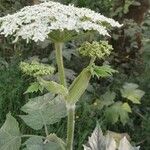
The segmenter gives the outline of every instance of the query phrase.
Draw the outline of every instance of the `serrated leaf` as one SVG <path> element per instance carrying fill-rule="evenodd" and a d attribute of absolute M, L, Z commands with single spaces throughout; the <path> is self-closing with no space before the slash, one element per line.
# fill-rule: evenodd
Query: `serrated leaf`
<path fill-rule="evenodd" d="M 25 115 L 22 115 L 20 116 L 24 121 L 27 125 L 36 130 L 38 130 L 42 128 L 44 126 L 56 123 L 57 122 L 62 118 L 64 118 L 66 115 L 66 106 L 64 100 L 59 96 L 55 97 L 49 93 L 42 96 L 37 97 L 32 99 L 26 104 L 22 107 L 22 111 L 29 114 Z"/>
<path fill-rule="evenodd" d="M 129 118 L 128 114 L 129 112 L 130 111 L 124 108 L 124 104 L 121 103 L 121 102 L 117 102 L 115 103 L 111 106 L 105 110 L 105 116 L 108 122 L 112 123 L 113 124 L 119 121 L 120 118 L 120 120 L 123 124 L 124 126 L 126 122 L 127 122 Z"/>
<path fill-rule="evenodd" d="M 3 125 L 0 130 L 0 150 L 19 150 L 19 149 L 21 145 L 21 139 L 20 134 L 19 127 L 18 123 L 14 117 L 12 117 L 10 113 L 8 114 L 7 114 L 5 123 Z"/>
<path fill-rule="evenodd" d="M 128 103 L 124 103 L 122 106 L 122 108 L 126 110 L 127 112 L 131 113 L 132 112 L 131 108 Z"/>
<path fill-rule="evenodd" d="M 136 84 L 132 83 L 125 83 L 125 84 L 121 90 L 122 97 L 126 98 L 136 104 L 140 104 L 140 101 L 143 96 L 144 96 L 145 92 L 137 88 L 140 87 Z"/>
<path fill-rule="evenodd" d="M 116 143 L 116 142 L 113 137 L 109 134 L 107 134 L 106 137 L 106 150 L 116 150 L 116 146 L 117 148 Z"/>
<path fill-rule="evenodd" d="M 116 93 L 108 91 L 106 93 L 101 96 L 101 102 L 103 106 L 108 106 L 114 103 L 114 99 L 116 98 Z"/>
<path fill-rule="evenodd" d="M 114 98 L 115 100 L 116 94 L 113 92 L 108 91 L 100 97 L 101 98 L 96 101 L 99 105 L 99 107 L 101 110 L 104 106 L 108 106 L 114 103 Z"/>
<path fill-rule="evenodd" d="M 101 77 L 109 77 L 113 75 L 113 73 L 114 73 L 118 72 L 110 67 L 112 66 L 107 65 L 99 66 L 93 65 L 91 69 L 91 72 L 93 76 L 97 76 L 98 78 Z"/>
<path fill-rule="evenodd" d="M 44 143 L 41 137 L 33 137 L 29 138 L 25 143 L 26 147 L 26 150 L 61 150 L 60 146 L 57 144 L 53 142 L 50 142 L 50 141 L 45 144 Z"/>
<path fill-rule="evenodd" d="M 119 146 L 118 150 L 139 150 L 140 147 L 133 147 L 127 139 L 125 136 L 124 138 L 122 138 L 119 144 Z"/>
<path fill-rule="evenodd" d="M 60 94 L 64 96 L 66 96 L 68 93 L 68 89 L 62 85 L 59 84 L 53 81 L 47 81 L 40 78 L 39 81 L 40 85 L 47 89 L 48 91 L 53 93 L 56 94 Z"/>
<path fill-rule="evenodd" d="M 84 146 L 84 150 L 116 150 L 116 143 L 113 138 L 109 135 L 108 135 L 105 137 L 102 132 L 102 130 L 101 130 L 99 125 L 98 124 L 91 136 L 90 138 L 89 136 L 89 140 L 87 144 L 88 145 L 82 145 Z"/>
<path fill-rule="evenodd" d="M 52 142 L 57 143 L 61 148 L 61 150 L 66 150 L 66 144 L 63 140 L 56 136 L 58 135 L 55 134 L 51 134 L 47 136 L 47 139 Z"/>
<path fill-rule="evenodd" d="M 35 83 L 31 83 L 31 84 L 26 91 L 25 94 L 28 93 L 38 92 L 40 89 L 41 93 L 43 91 L 43 87 L 37 82 L 33 82 Z"/>
<path fill-rule="evenodd" d="M 107 133 L 112 136 L 115 140 L 117 144 L 118 145 L 120 141 L 123 137 L 127 137 L 127 139 L 130 139 L 130 136 L 126 133 L 117 133 L 112 131 L 108 131 Z"/>

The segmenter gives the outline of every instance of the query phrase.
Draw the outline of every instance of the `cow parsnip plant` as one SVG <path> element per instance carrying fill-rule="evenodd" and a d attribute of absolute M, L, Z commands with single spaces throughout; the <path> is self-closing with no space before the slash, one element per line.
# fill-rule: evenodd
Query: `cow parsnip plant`
<path fill-rule="evenodd" d="M 86 42 L 78 49 L 79 53 L 84 56 L 88 56 L 91 60 L 88 66 L 80 73 L 69 87 L 66 81 L 64 68 L 62 55 L 63 43 L 84 34 L 97 33 L 105 36 L 109 36 L 109 27 L 121 27 L 120 24 L 112 19 L 106 17 L 89 9 L 83 8 L 78 8 L 71 5 L 67 6 L 59 3 L 49 1 L 37 5 L 25 7 L 18 12 L 12 15 L 8 15 L 0 18 L 0 34 L 7 36 L 13 35 L 15 38 L 14 42 L 18 42 L 19 38 L 25 39 L 28 43 L 31 39 L 36 42 L 48 39 L 52 41 L 55 45 L 56 59 L 60 83 L 46 80 L 45 76 L 49 76 L 53 74 L 55 70 L 54 68 L 45 64 L 42 64 L 36 61 L 28 62 L 21 62 L 20 67 L 24 73 L 34 77 L 36 81 L 27 89 L 26 93 L 35 92 L 39 90 L 42 91 L 45 89 L 49 92 L 44 95 L 32 99 L 20 109 L 27 115 L 22 115 L 20 116 L 28 126 L 36 130 L 45 129 L 46 136 L 28 135 L 22 135 L 19 130 L 19 126 L 16 120 L 12 117 L 10 113 L 6 116 L 6 121 L 0 130 L 0 150 L 19 150 L 21 146 L 25 145 L 24 150 L 60 150 L 58 149 L 67 150 L 73 150 L 74 129 L 75 121 L 75 110 L 77 101 L 78 101 L 87 88 L 90 80 L 93 76 L 102 77 L 108 77 L 117 72 L 108 65 L 98 66 L 94 64 L 96 58 L 101 59 L 105 59 L 105 57 L 110 55 L 112 48 L 106 41 L 94 42 L 90 43 Z M 53 124 L 57 122 L 62 118 L 67 117 L 68 118 L 67 125 L 67 138 L 65 142 L 54 134 L 50 134 L 48 130 L 47 125 Z M 21 142 L 21 138 L 30 138 L 22 145 Z M 92 150 L 96 149 L 90 148 Z"/>

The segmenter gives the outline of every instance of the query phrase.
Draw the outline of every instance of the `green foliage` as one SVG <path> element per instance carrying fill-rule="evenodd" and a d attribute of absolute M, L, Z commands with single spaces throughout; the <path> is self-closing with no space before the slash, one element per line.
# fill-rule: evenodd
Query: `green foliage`
<path fill-rule="evenodd" d="M 42 86 L 37 82 L 33 82 L 33 84 L 32 82 L 26 91 L 25 94 L 30 93 L 39 92 L 37 91 L 43 92 L 44 89 L 43 86 Z"/>
<path fill-rule="evenodd" d="M 7 63 L 7 66 L 1 68 L 0 71 L 0 125 L 4 122 L 5 118 L 5 114 L 6 114 L 10 111 L 15 117 L 20 111 L 20 109 L 25 102 L 26 100 L 26 96 L 23 94 L 27 87 L 28 82 L 22 75 L 18 67 L 18 63 L 13 61 L 12 60 L 10 65 L 10 63 Z"/>
<path fill-rule="evenodd" d="M 19 149 L 21 145 L 21 140 L 19 128 L 18 122 L 15 120 L 16 119 L 12 117 L 10 113 L 8 114 L 7 114 L 5 123 L 3 125 L 0 130 L 0 150 L 19 150 Z"/>
<path fill-rule="evenodd" d="M 125 83 L 127 84 L 123 85 L 123 88 L 117 91 L 115 92 L 117 93 L 108 91 L 106 92 L 94 101 L 95 108 L 97 108 L 97 110 L 101 110 L 104 114 L 104 115 L 106 122 L 111 123 L 109 124 L 114 124 L 120 121 L 124 126 L 129 120 L 129 113 L 132 113 L 132 108 L 131 110 L 132 105 L 128 105 L 131 103 L 125 102 L 125 100 L 128 101 L 128 98 L 128 97 L 122 94 L 127 90 L 130 91 L 130 97 L 132 97 L 132 99 L 135 95 L 134 89 L 135 90 L 137 90 L 138 86 L 137 84 L 131 83 Z M 132 91 L 130 87 L 129 89 L 128 86 L 124 86 L 127 85 L 134 86 L 134 87 Z M 142 91 L 143 95 L 145 93 L 143 92 L 145 91 L 140 90 L 140 92 Z M 140 100 L 143 97 L 139 97 L 139 102 Z M 118 92 L 122 93 L 121 94 L 120 97 Z M 138 104 L 136 103 L 132 102 L 134 103 L 132 104 Z M 123 91 L 122 89 L 123 89 L 125 90 Z M 118 95 L 115 94 L 118 93 Z M 127 99 L 123 99 L 126 98 L 127 98 Z M 139 92 L 139 89 L 138 90 Z"/>
<path fill-rule="evenodd" d="M 121 90 L 122 97 L 126 98 L 136 104 L 140 104 L 140 101 L 143 96 L 145 93 L 145 92 L 137 88 L 140 87 L 136 84 L 130 83 L 125 83 L 125 84 Z"/>
<path fill-rule="evenodd" d="M 116 97 L 116 93 L 108 91 L 107 92 L 100 96 L 100 98 L 95 101 L 96 106 L 97 104 L 98 109 L 104 109 L 102 108 L 107 107 L 114 103 L 114 101 Z"/>
<path fill-rule="evenodd" d="M 111 7 L 112 1 L 113 0 L 106 0 L 108 1 L 104 0 L 65 0 L 61 1 L 63 0 L 59 0 L 57 1 L 63 2 L 69 4 L 71 3 L 77 6 L 82 7 L 86 7 L 90 8 L 99 12 L 101 12 L 107 15 L 109 14 L 109 11 Z"/>
<path fill-rule="evenodd" d="M 126 103 L 116 102 L 118 103 L 114 103 L 113 105 L 106 109 L 105 114 L 106 119 L 107 117 L 107 121 L 113 124 L 117 122 L 118 122 L 119 118 L 120 120 L 123 124 L 124 126 L 125 124 L 128 120 L 129 118 L 128 113 L 131 113 L 131 109 L 129 105 Z"/>
<path fill-rule="evenodd" d="M 28 103 L 23 106 L 21 110 L 26 113 L 29 113 L 26 115 L 22 115 L 20 116 L 24 121 L 27 125 L 36 130 L 42 129 L 42 127 L 48 125 L 53 124 L 59 121 L 60 121 L 60 119 L 65 117 L 66 115 L 66 110 L 65 103 L 60 96 L 54 97 L 54 95 L 52 95 L 48 93 L 48 94 L 31 99 L 30 100 Z"/>
<path fill-rule="evenodd" d="M 110 67 L 112 66 L 107 65 L 99 66 L 95 66 L 97 65 L 93 64 L 91 69 L 90 70 L 92 75 L 97 77 L 98 78 L 103 77 L 101 78 L 105 77 L 109 77 L 113 75 L 113 73 L 114 73 L 118 72 Z"/>
<path fill-rule="evenodd" d="M 60 146 L 57 144 L 53 142 L 49 142 L 45 144 L 44 143 L 42 138 L 40 137 L 33 137 L 29 138 L 24 144 L 26 145 L 26 148 L 23 150 L 61 150 Z"/>
<path fill-rule="evenodd" d="M 129 11 L 130 6 L 140 6 L 141 4 L 141 3 L 135 0 L 125 0 L 123 4 L 121 5 L 123 6 L 118 7 L 112 14 L 112 16 L 117 16 L 122 17 L 123 15 L 128 13 Z"/>
<path fill-rule="evenodd" d="M 41 86 L 47 89 L 50 93 L 59 94 L 63 95 L 64 96 L 68 95 L 68 89 L 64 87 L 64 86 L 57 83 L 53 81 L 48 81 L 44 80 L 41 78 L 38 79 L 38 80 Z"/>

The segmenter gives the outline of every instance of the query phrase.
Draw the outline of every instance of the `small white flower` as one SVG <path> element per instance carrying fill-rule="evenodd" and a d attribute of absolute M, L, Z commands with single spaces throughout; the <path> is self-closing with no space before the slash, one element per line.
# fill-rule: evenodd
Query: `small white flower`
<path fill-rule="evenodd" d="M 16 38 L 15 42 L 20 37 L 27 40 L 27 41 L 32 40 L 36 41 L 35 42 L 39 41 L 43 41 L 50 36 L 50 33 L 57 31 L 61 32 L 66 31 L 69 33 L 71 31 L 76 32 L 76 34 L 80 34 L 80 32 L 91 31 L 96 31 L 100 34 L 109 36 L 108 30 L 104 25 L 103 23 L 106 23 L 113 27 L 121 27 L 121 25 L 117 22 L 112 19 L 106 17 L 89 9 L 85 8 L 79 8 L 75 7 L 72 5 L 67 6 L 56 2 L 48 1 L 50 2 L 44 2 L 40 4 L 32 6 L 29 6 L 25 7 L 18 12 L 14 14 L 5 16 L 0 18 L 0 34 L 2 34 L 6 36 L 10 35 L 14 35 Z"/>

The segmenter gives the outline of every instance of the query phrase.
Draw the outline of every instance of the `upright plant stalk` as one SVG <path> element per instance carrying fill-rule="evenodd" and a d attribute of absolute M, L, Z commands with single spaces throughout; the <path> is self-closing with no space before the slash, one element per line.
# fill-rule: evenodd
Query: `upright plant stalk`
<path fill-rule="evenodd" d="M 68 118 L 67 125 L 67 137 L 66 146 L 66 150 L 73 150 L 73 146 L 74 132 L 75 116 L 75 104 L 73 105 L 66 104 L 67 106 L 67 114 Z M 55 43 L 56 57 L 56 58 L 58 69 L 60 83 L 64 86 L 67 87 L 67 85 L 66 81 L 64 68 L 63 61 L 62 53 L 63 43 L 57 42 Z"/>
<path fill-rule="evenodd" d="M 68 116 L 67 125 L 67 139 L 66 146 L 66 150 L 73 150 L 73 146 L 74 134 L 75 120 L 75 104 L 71 105 L 68 104 L 67 109 Z"/>
<path fill-rule="evenodd" d="M 67 87 L 65 75 L 63 62 L 63 58 L 62 53 L 63 43 L 59 42 L 55 42 L 56 57 L 57 64 L 58 68 L 58 71 L 60 83 L 61 84 L 65 87 Z"/>

